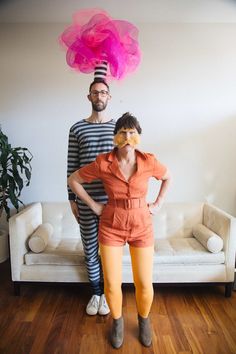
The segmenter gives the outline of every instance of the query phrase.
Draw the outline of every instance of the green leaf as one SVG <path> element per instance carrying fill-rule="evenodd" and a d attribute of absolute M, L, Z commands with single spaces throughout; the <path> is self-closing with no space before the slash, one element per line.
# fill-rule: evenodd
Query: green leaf
<path fill-rule="evenodd" d="M 25 174 L 28 181 L 30 181 L 31 177 L 31 173 L 29 169 L 26 167 L 25 168 Z"/>
<path fill-rule="evenodd" d="M 5 211 L 7 215 L 7 222 L 9 220 L 10 216 L 10 209 L 6 203 L 4 206 Z"/>
<path fill-rule="evenodd" d="M 28 149 L 24 147 L 16 147 L 14 148 L 9 144 L 7 136 L 3 134 L 2 130 L 0 128 L 0 210 L 5 209 L 7 216 L 8 220 L 10 216 L 10 209 L 7 202 L 11 202 L 18 212 L 19 208 L 19 203 L 23 204 L 19 197 L 24 186 L 28 186 L 30 184 L 32 167 L 30 163 L 33 157 L 32 153 Z"/>
<path fill-rule="evenodd" d="M 18 186 L 20 191 L 23 189 L 23 180 L 20 176 L 16 168 L 15 170 L 14 168 L 13 173 L 13 177 L 15 181 Z"/>

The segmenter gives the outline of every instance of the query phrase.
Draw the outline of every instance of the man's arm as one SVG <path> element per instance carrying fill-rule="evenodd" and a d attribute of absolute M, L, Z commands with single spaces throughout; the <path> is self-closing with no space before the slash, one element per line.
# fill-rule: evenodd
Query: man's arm
<path fill-rule="evenodd" d="M 70 128 L 68 143 L 67 165 L 67 177 L 68 177 L 75 171 L 80 168 L 79 163 L 79 146 L 78 141 L 73 131 Z M 76 197 L 75 195 L 69 186 L 68 184 L 67 188 L 68 192 L 68 199 L 71 201 L 75 201 Z"/>
<path fill-rule="evenodd" d="M 73 131 L 70 129 L 68 141 L 68 145 L 67 164 L 67 177 L 68 177 L 75 171 L 79 168 L 79 146 L 78 141 Z M 71 210 L 77 221 L 79 224 L 79 211 L 78 206 L 75 200 L 76 200 L 76 196 L 68 185 L 67 184 L 68 197 L 70 204 Z"/>

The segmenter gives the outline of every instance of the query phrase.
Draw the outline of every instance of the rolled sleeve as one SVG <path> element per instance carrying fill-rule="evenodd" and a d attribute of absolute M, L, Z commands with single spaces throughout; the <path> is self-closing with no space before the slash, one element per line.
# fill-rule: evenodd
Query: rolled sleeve
<path fill-rule="evenodd" d="M 96 158 L 96 160 L 95 161 L 85 166 L 84 166 L 77 171 L 82 179 L 87 183 L 90 183 L 95 180 L 100 179 L 100 170 L 99 165 Z"/>
<path fill-rule="evenodd" d="M 167 167 L 162 164 L 161 163 L 161 162 L 156 159 L 154 155 L 153 168 L 153 177 L 155 177 L 157 179 L 162 179 L 165 174 L 167 170 Z"/>

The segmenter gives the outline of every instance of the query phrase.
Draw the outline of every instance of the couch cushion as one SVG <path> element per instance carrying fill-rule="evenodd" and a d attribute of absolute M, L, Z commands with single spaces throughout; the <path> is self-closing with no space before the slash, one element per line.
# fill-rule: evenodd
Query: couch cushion
<path fill-rule="evenodd" d="M 28 252 L 25 256 L 25 263 L 28 265 L 38 264 L 47 265 L 45 264 L 52 265 L 79 265 L 84 264 L 84 254 L 81 239 L 69 238 L 61 239 L 59 238 L 55 239 L 56 238 L 49 240 L 48 244 L 45 250 L 41 253 L 37 254 L 32 252 Z"/>
<path fill-rule="evenodd" d="M 188 238 L 178 238 L 166 240 L 155 240 L 155 254 L 157 251 L 158 257 L 154 257 L 154 264 L 219 264 L 224 263 L 225 259 L 224 252 L 220 252 L 216 254 L 211 253 L 197 240 L 193 237 Z"/>
<path fill-rule="evenodd" d="M 192 230 L 193 226 L 197 224 L 202 223 L 203 213 L 203 203 L 170 203 L 168 204 L 164 204 L 163 206 L 157 214 L 153 216 L 154 234 L 159 239 L 163 239 L 188 238 L 192 237 Z"/>
<path fill-rule="evenodd" d="M 220 252 L 215 254 L 209 252 L 193 237 L 189 238 L 178 238 L 166 240 L 155 240 L 155 247 L 154 264 L 164 264 L 168 265 L 179 264 L 222 264 L 225 260 L 224 252 Z M 81 239 L 77 240 L 73 238 L 69 239 L 56 239 L 50 240 L 48 245 L 44 252 L 37 254 L 30 252 L 25 255 L 25 263 L 28 265 L 36 264 L 61 265 L 80 265 L 84 264 L 84 254 Z M 131 264 L 130 263 L 129 249 L 127 244 L 124 248 L 123 261 L 123 265 Z"/>
<path fill-rule="evenodd" d="M 54 232 L 53 233 L 52 238 L 68 239 L 72 238 L 79 239 L 80 237 L 80 229 L 71 210 L 69 202 L 56 202 L 54 203 L 50 202 L 42 203 L 42 218 L 44 223 L 50 222 L 53 227 Z"/>
<path fill-rule="evenodd" d="M 221 251 L 223 248 L 223 239 L 218 235 L 208 228 L 201 224 L 199 224 L 194 227 L 193 228 L 193 234 L 196 239 L 209 251 L 213 253 L 217 253 Z"/>
<path fill-rule="evenodd" d="M 40 225 L 39 225 L 37 229 L 34 232 L 29 238 L 28 243 L 30 250 L 36 253 L 40 253 L 40 252 L 44 251 L 47 246 L 49 239 L 53 232 L 53 228 L 51 224 L 49 223 L 45 223 Z"/>

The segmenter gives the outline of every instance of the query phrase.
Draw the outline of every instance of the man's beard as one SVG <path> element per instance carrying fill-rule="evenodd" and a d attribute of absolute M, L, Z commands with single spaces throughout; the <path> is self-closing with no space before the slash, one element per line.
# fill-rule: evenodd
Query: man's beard
<path fill-rule="evenodd" d="M 107 103 L 108 102 L 97 101 L 99 102 L 93 103 L 92 102 L 92 107 L 94 111 L 99 112 L 100 112 L 106 109 Z"/>

